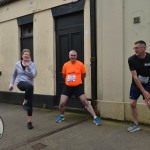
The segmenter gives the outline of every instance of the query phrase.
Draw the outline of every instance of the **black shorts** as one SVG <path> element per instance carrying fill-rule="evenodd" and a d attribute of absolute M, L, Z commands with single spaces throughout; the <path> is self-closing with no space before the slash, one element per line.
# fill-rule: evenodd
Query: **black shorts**
<path fill-rule="evenodd" d="M 141 94 L 143 97 L 143 101 L 145 98 L 140 90 L 137 86 L 131 85 L 130 90 L 130 97 L 129 98 L 133 100 L 137 100 L 140 96 Z M 143 85 L 144 89 L 149 92 L 150 92 L 150 84 L 145 84 L 147 85 Z"/>
<path fill-rule="evenodd" d="M 78 97 L 82 95 L 86 93 L 84 93 L 83 85 L 81 83 L 80 85 L 74 86 L 69 86 L 65 85 L 62 92 L 62 95 L 65 95 L 69 97 L 69 99 L 72 95 L 76 95 L 74 96 Z"/>

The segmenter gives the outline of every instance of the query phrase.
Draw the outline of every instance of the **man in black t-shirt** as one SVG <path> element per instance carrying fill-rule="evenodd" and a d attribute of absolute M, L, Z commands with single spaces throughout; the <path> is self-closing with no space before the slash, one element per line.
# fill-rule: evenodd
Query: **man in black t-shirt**
<path fill-rule="evenodd" d="M 133 118 L 133 125 L 130 127 L 128 129 L 129 132 L 132 132 L 140 130 L 140 126 L 138 125 L 138 121 L 137 104 L 137 100 L 141 94 L 143 97 L 143 101 L 144 99 L 146 103 L 149 109 L 150 109 L 150 54 L 146 52 L 146 43 L 143 41 L 138 41 L 134 43 L 136 44 L 135 45 L 133 49 L 135 50 L 135 54 L 133 56 L 129 57 L 128 62 L 129 66 L 132 76 L 132 81 L 130 91 L 130 100 L 131 110 Z"/>

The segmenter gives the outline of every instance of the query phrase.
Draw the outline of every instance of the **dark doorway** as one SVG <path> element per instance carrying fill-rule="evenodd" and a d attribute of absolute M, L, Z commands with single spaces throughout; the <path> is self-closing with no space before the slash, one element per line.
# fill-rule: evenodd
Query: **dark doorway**
<path fill-rule="evenodd" d="M 56 48 L 56 83 L 57 87 L 56 88 L 57 96 L 57 100 L 56 105 L 58 105 L 60 100 L 60 95 L 62 91 L 64 84 L 64 80 L 62 76 L 62 68 L 63 64 L 69 60 L 68 56 L 69 52 L 69 51 L 73 49 L 77 51 L 78 55 L 78 60 L 84 62 L 84 28 L 83 11 L 78 12 L 74 13 L 73 13 L 61 16 L 62 17 L 57 17 L 55 21 L 56 25 Z M 74 97 L 72 97 L 67 103 L 67 107 L 79 108 L 83 108 L 83 106 L 78 98 Z"/>

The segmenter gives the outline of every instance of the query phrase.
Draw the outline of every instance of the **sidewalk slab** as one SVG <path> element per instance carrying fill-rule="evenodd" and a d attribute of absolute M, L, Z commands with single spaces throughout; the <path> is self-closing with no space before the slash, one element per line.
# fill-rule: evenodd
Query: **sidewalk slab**
<path fill-rule="evenodd" d="M 26 113 L 22 108 L 22 106 L 17 105 L 5 104 L 1 104 L 0 102 L 0 115 L 4 122 L 4 134 L 1 140 L 0 141 L 0 150 L 4 148 L 15 147 L 15 145 L 20 145 L 19 143 L 24 144 L 22 143 L 27 143 L 31 141 L 35 138 L 42 135 L 49 133 L 53 132 L 51 131 L 56 131 L 62 128 L 64 128 L 70 125 L 73 125 L 85 119 L 85 117 L 89 117 L 90 116 L 86 114 L 72 113 L 66 112 L 67 119 L 66 120 L 63 124 L 60 124 L 56 123 L 56 119 L 58 115 L 58 111 L 54 110 L 38 109 L 34 109 L 33 116 L 33 123 L 34 129 L 32 130 L 28 130 L 26 126 Z"/>
<path fill-rule="evenodd" d="M 29 150 L 33 150 L 36 145 L 39 144 L 46 146 L 41 150 L 149 150 L 150 148 L 149 144 L 150 138 L 150 130 L 143 127 L 143 130 L 134 133 L 130 133 L 126 131 L 126 130 L 128 126 L 127 124 L 125 125 L 121 123 L 113 122 L 103 121 L 103 125 L 99 127 L 95 126 L 90 120 L 87 121 L 82 123 L 78 125 L 55 134 L 31 143 L 23 147 L 21 147 L 15 150 L 25 150 L 25 149 Z"/>
<path fill-rule="evenodd" d="M 28 130 L 25 125 L 25 113 L 20 106 L 14 105 L 4 104 L 0 104 L 0 115 L 3 119 L 5 124 L 5 130 L 4 135 L 0 141 L 0 150 L 61 150 L 150 150 L 150 126 L 141 126 L 142 130 L 132 133 L 127 132 L 127 127 L 128 129 L 129 124 L 122 122 L 117 122 L 105 120 L 102 120 L 103 123 L 102 126 L 97 126 L 93 123 L 93 119 L 91 118 L 89 114 L 74 113 L 66 112 L 65 117 L 67 119 L 60 123 L 56 123 L 55 121 L 59 111 L 54 110 L 50 110 L 34 109 L 34 118 L 33 120 L 35 128 L 32 130 Z"/>

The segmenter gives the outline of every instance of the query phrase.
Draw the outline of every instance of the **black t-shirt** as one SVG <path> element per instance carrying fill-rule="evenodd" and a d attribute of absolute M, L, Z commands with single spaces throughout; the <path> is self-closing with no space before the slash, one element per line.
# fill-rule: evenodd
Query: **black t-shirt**
<path fill-rule="evenodd" d="M 137 73 L 137 77 L 138 76 L 142 84 L 145 84 L 143 85 L 150 83 L 150 54 L 148 53 L 146 53 L 146 57 L 143 59 L 140 58 L 136 55 L 132 55 L 134 56 L 129 57 L 128 62 L 130 70 L 130 71 L 134 71 L 134 69 Z M 132 79 L 132 85 L 136 85 L 133 78 Z"/>

